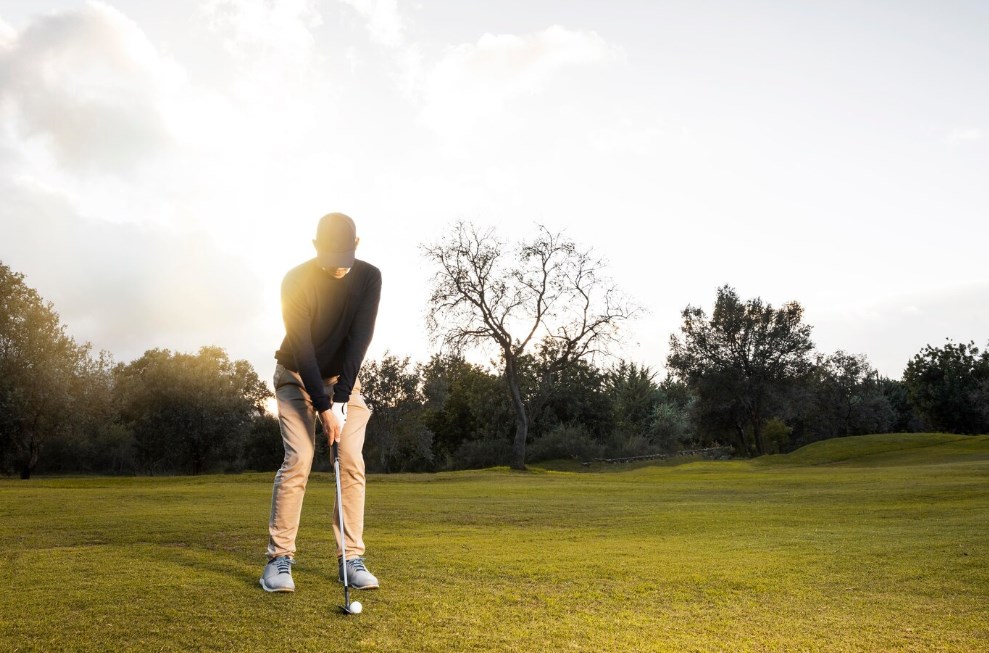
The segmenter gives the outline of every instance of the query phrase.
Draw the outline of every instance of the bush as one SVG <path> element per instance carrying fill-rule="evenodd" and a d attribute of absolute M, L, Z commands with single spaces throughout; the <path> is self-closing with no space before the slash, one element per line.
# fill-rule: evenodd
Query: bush
<path fill-rule="evenodd" d="M 534 441 L 528 448 L 528 453 L 527 457 L 530 462 L 565 458 L 583 460 L 589 460 L 603 455 L 604 447 L 593 438 L 586 428 L 578 424 L 559 424 L 546 434 Z"/>
<path fill-rule="evenodd" d="M 794 428 L 788 426 L 780 419 L 774 417 L 766 422 L 763 428 L 763 435 L 767 448 L 767 453 L 774 454 L 779 453 L 786 450 L 790 442 L 790 438 Z"/>
<path fill-rule="evenodd" d="M 608 441 L 601 457 L 618 458 L 623 458 L 644 456 L 662 453 L 659 447 L 653 444 L 647 436 L 640 434 L 625 435 L 618 432 L 614 432 Z"/>
<path fill-rule="evenodd" d="M 649 435 L 649 441 L 657 448 L 664 452 L 674 452 L 683 448 L 683 444 L 691 439 L 692 429 L 687 410 L 671 402 L 664 402 L 657 405 L 652 416 L 653 420 Z"/>
<path fill-rule="evenodd" d="M 418 415 L 407 415 L 404 420 L 383 424 L 377 424 L 373 415 L 368 427 L 364 451 L 369 471 L 380 472 L 420 472 L 435 471 L 435 458 L 433 450 L 433 432 L 423 425 Z"/>
<path fill-rule="evenodd" d="M 511 448 L 509 442 L 503 440 L 486 438 L 475 440 L 469 440 L 462 443 L 451 457 L 451 468 L 456 469 L 473 469 L 503 465 L 507 465 L 511 458 Z"/>

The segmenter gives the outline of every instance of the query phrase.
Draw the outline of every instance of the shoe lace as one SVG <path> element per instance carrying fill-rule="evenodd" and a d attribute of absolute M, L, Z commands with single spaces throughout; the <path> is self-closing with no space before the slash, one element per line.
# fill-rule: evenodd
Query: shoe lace
<path fill-rule="evenodd" d="M 349 560 L 348 563 L 352 571 L 357 571 L 366 572 L 367 570 L 365 566 L 363 558 L 354 558 L 356 559 Z"/>
<path fill-rule="evenodd" d="M 280 557 L 275 559 L 275 566 L 279 574 L 288 573 L 286 574 L 291 574 L 291 565 L 295 563 L 291 558 L 285 557 Z"/>

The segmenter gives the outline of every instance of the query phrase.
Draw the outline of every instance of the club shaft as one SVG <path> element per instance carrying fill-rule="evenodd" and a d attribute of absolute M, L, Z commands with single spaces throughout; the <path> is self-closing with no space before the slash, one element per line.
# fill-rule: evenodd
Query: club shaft
<path fill-rule="evenodd" d="M 348 572 L 346 561 L 346 537 L 343 511 L 340 464 L 339 457 L 339 447 L 337 442 L 333 442 L 333 448 L 334 466 L 336 493 L 336 505 L 338 513 L 340 535 L 341 537 L 342 569 L 345 597 L 345 605 L 349 607 L 349 585 L 347 572 Z"/>

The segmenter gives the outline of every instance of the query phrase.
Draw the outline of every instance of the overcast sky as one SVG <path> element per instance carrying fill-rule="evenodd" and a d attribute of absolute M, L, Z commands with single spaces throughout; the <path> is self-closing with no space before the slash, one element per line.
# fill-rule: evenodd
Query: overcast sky
<path fill-rule="evenodd" d="M 989 3 L 977 1 L 577 1 L 215 0 L 196 2 L 0 0 L 0 258 L 56 306 L 71 334 L 128 361 L 154 346 L 189 352 L 213 343 L 254 364 L 262 378 L 269 379 L 282 333 L 278 288 L 286 270 L 310 257 L 316 221 L 326 212 L 343 211 L 355 218 L 362 241 L 358 255 L 383 269 L 384 288 L 372 358 L 386 350 L 424 360 L 431 351 L 423 320 L 430 271 L 417 248 L 462 218 L 498 227 L 507 239 L 530 234 L 537 222 L 562 231 L 608 260 L 612 279 L 649 311 L 630 328 L 623 355 L 660 370 L 686 304 L 710 308 L 722 283 L 772 303 L 801 302 L 819 350 L 865 353 L 880 372 L 898 379 L 908 359 L 929 342 L 989 340 Z"/>

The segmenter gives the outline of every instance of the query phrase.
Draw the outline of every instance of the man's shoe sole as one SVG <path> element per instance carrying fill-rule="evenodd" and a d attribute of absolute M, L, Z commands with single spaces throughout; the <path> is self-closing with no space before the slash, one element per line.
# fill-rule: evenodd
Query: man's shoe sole
<path fill-rule="evenodd" d="M 295 592 L 294 588 L 281 588 L 269 589 L 265 584 L 263 578 L 258 580 L 262 588 L 267 592 Z"/>
<path fill-rule="evenodd" d="M 355 585 L 350 583 L 350 588 L 360 590 L 379 589 L 379 584 L 360 586 Z M 343 580 L 338 578 L 338 582 L 342 584 Z"/>

